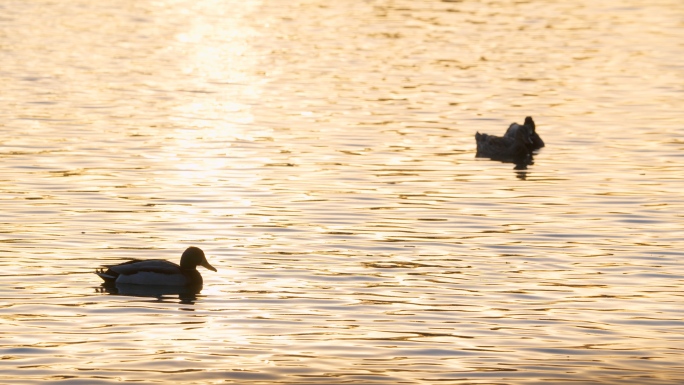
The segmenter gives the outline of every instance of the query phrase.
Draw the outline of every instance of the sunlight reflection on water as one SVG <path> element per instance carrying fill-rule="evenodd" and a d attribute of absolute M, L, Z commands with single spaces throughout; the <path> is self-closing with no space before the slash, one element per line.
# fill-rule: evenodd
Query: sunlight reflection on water
<path fill-rule="evenodd" d="M 327 3 L 314 0 L 284 3 L 202 1 L 102 2 L 11 2 L 2 6 L 0 80 L 3 90 L 0 182 L 3 230 L 0 239 L 0 382 L 31 384 L 43 382 L 105 384 L 128 382 L 163 383 L 558 383 L 673 384 L 684 379 L 681 344 L 682 222 L 682 51 L 681 4 L 675 1 L 488 3 L 477 1 L 383 1 Z M 101 288 L 93 269 L 130 258 L 177 260 L 190 243 L 203 248 L 218 272 L 202 271 L 205 283 L 200 295 L 146 292 L 131 287 L 111 294 Z M 526 170 L 513 170 L 513 165 L 475 157 L 475 131 L 501 135 L 509 124 L 532 114 L 546 143 Z"/>

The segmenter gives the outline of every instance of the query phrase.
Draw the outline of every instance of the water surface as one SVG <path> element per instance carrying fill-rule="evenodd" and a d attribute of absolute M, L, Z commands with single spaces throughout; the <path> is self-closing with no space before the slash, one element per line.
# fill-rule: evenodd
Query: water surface
<path fill-rule="evenodd" d="M 9 1 L 0 6 L 0 359 L 0 382 L 16 384 L 212 383 L 361 384 L 522 384 L 526 383 L 675 384 L 684 380 L 683 264 L 684 70 L 684 6 L 678 1 L 526 2 L 482 1 L 160 1 Z M 176 260 L 189 244 L 203 248 L 218 272 L 203 271 L 205 286 L 198 296 L 129 296 L 108 294 L 92 271 L 99 266 L 131 258 Z M 533 115 L 546 145 L 525 171 L 510 164 L 475 158 L 475 131 L 501 135 L 509 124 Z"/>

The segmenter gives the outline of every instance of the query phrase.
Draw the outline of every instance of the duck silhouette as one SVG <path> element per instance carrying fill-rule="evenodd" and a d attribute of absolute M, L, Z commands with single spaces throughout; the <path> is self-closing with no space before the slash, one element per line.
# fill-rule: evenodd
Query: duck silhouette
<path fill-rule="evenodd" d="M 532 117 L 527 116 L 524 121 L 523 125 L 516 123 L 512 123 L 508 128 L 504 136 L 505 138 L 514 139 L 517 131 L 522 130 L 526 132 L 530 139 L 527 145 L 528 149 L 531 151 L 539 149 L 545 146 L 545 143 L 537 133 L 535 123 Z"/>
<path fill-rule="evenodd" d="M 201 287 L 203 283 L 202 277 L 196 268 L 202 266 L 213 271 L 218 271 L 209 264 L 203 251 L 196 247 L 188 247 L 181 256 L 180 265 L 164 260 L 132 260 L 116 265 L 105 266 L 108 270 L 100 269 L 95 273 L 103 279 L 103 286 L 110 286 L 123 284 L 132 285 L 183 287 Z"/>
<path fill-rule="evenodd" d="M 531 161 L 531 152 L 530 148 L 533 144 L 527 126 L 520 129 L 513 130 L 512 134 L 507 137 L 505 136 L 501 137 L 477 132 L 475 136 L 477 147 L 476 157 L 484 157 L 505 162 L 520 163 L 527 163 Z"/>

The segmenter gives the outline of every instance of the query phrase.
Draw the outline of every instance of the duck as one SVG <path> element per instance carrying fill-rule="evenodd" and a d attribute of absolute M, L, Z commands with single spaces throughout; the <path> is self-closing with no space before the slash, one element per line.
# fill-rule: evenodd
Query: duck
<path fill-rule="evenodd" d="M 475 136 L 477 148 L 476 157 L 485 157 L 490 159 L 516 163 L 529 161 L 532 152 L 528 148 L 533 144 L 526 129 L 518 129 L 513 133 L 513 137 L 501 137 L 477 132 Z"/>
<path fill-rule="evenodd" d="M 508 128 L 504 136 L 504 137 L 512 139 L 515 137 L 515 133 L 519 130 L 524 130 L 528 132 L 529 137 L 530 141 L 527 145 L 529 150 L 531 151 L 539 149 L 545 146 L 544 142 L 541 138 L 536 132 L 536 126 L 534 121 L 531 116 L 527 116 L 524 121 L 523 125 L 513 122 Z"/>
<path fill-rule="evenodd" d="M 211 271 L 218 272 L 207 260 L 203 250 L 197 247 L 191 246 L 184 251 L 180 260 L 180 265 L 164 260 L 155 259 L 151 260 L 140 260 L 136 259 L 115 265 L 106 265 L 107 270 L 101 269 L 95 272 L 104 281 L 102 286 L 112 286 L 123 284 L 158 286 L 191 287 L 201 287 L 203 283 L 202 275 L 197 271 L 197 266 L 201 266 Z"/>

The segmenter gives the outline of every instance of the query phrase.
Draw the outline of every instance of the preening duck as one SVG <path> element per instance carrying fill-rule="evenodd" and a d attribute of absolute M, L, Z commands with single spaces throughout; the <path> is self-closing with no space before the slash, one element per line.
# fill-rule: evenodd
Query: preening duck
<path fill-rule="evenodd" d="M 527 145 L 530 151 L 539 149 L 546 145 L 536 131 L 536 126 L 534 121 L 531 116 L 527 116 L 524 121 L 524 125 L 520 125 L 517 123 L 512 123 L 509 127 L 504 135 L 504 137 L 512 139 L 515 138 L 516 132 L 519 130 L 525 130 L 529 138 L 529 142 Z"/>
<path fill-rule="evenodd" d="M 181 256 L 180 265 L 164 260 L 133 260 L 116 265 L 106 266 L 107 270 L 101 269 L 95 273 L 104 280 L 104 285 L 127 284 L 169 286 L 201 286 L 203 282 L 202 275 L 196 270 L 197 266 L 202 266 L 215 272 L 217 271 L 207 260 L 204 253 L 200 248 L 194 247 L 188 247 Z"/>
<path fill-rule="evenodd" d="M 527 162 L 530 158 L 530 152 L 529 148 L 531 141 L 526 130 L 521 129 L 514 132 L 513 138 L 505 137 L 501 137 L 477 132 L 475 136 L 476 139 L 477 151 L 476 157 L 485 157 L 490 159 L 516 163 L 523 162 Z"/>

